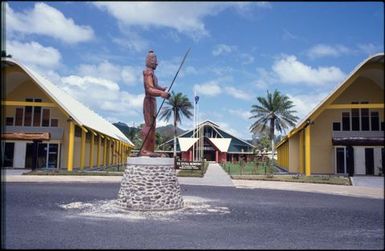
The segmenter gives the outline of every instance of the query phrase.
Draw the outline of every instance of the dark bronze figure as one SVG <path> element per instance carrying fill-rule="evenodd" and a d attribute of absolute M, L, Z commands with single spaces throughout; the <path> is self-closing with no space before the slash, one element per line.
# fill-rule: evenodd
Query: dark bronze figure
<path fill-rule="evenodd" d="M 161 97 L 167 99 L 171 96 L 167 91 L 165 87 L 160 87 L 156 76 L 154 72 L 158 64 L 157 62 L 157 58 L 154 52 L 150 50 L 146 58 L 146 68 L 143 72 L 145 95 L 143 106 L 143 111 L 145 124 L 142 130 L 142 139 L 144 140 L 143 145 L 139 153 L 139 156 L 161 157 L 161 155 L 155 152 L 155 139 L 156 117 L 157 113 L 156 108 L 156 97 Z"/>

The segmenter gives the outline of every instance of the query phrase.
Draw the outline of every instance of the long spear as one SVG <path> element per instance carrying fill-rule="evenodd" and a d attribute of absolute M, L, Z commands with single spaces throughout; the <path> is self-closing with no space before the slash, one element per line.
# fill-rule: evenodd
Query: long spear
<path fill-rule="evenodd" d="M 155 124 L 156 119 L 158 116 L 163 105 L 165 101 L 165 98 L 163 98 L 163 100 L 152 122 L 150 129 L 146 135 L 145 139 L 143 141 L 138 153 L 138 157 L 139 156 L 142 149 L 148 137 L 149 133 L 153 128 Z M 175 75 L 171 84 L 167 91 L 167 92 L 171 92 L 170 91 L 178 75 L 181 68 L 184 63 L 186 58 L 187 58 L 188 53 L 190 52 L 191 48 L 189 48 L 186 53 L 180 65 L 178 70 Z"/>

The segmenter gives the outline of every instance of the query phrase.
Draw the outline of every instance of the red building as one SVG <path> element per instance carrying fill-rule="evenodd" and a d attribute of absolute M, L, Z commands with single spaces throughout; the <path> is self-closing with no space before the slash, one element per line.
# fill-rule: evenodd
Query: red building
<path fill-rule="evenodd" d="M 208 120 L 198 125 L 195 129 L 185 132 L 177 137 L 176 148 L 177 155 L 183 160 L 189 161 L 206 159 L 208 161 L 214 161 L 218 163 L 235 162 L 243 159 L 246 161 L 252 160 L 254 155 L 254 146 L 247 142 L 234 136 L 220 128 L 217 124 L 216 124 Z M 174 144 L 174 140 L 172 139 L 159 146 L 160 150 L 166 146 L 173 148 Z M 173 150 L 165 152 L 172 154 Z"/>

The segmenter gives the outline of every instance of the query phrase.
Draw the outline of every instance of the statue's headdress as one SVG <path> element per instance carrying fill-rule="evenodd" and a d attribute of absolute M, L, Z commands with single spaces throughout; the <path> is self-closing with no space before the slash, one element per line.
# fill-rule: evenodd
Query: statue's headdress
<path fill-rule="evenodd" d="M 156 55 L 153 50 L 149 50 L 149 51 L 146 58 L 146 66 L 152 68 L 154 68 L 157 60 Z"/>

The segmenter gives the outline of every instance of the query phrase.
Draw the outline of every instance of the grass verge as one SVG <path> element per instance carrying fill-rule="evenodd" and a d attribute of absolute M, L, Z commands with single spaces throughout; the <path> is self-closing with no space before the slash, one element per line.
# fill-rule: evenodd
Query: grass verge
<path fill-rule="evenodd" d="M 231 179 L 253 180 L 277 181 L 291 182 L 308 183 L 328 184 L 339 185 L 345 185 L 349 186 L 351 185 L 351 181 L 348 177 L 328 175 L 317 175 L 307 176 L 287 175 L 231 175 Z"/>

